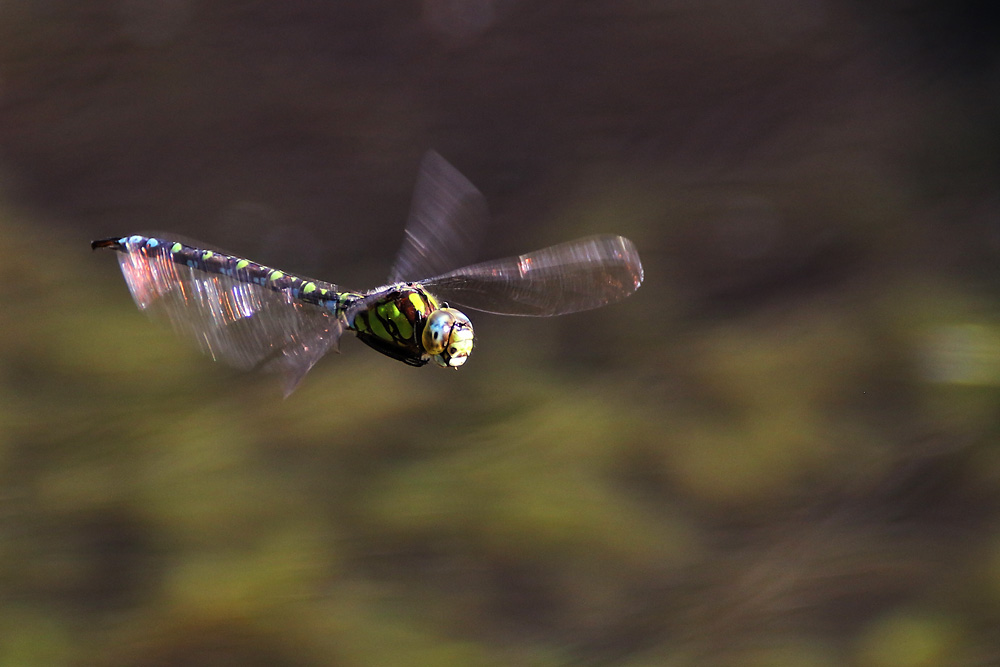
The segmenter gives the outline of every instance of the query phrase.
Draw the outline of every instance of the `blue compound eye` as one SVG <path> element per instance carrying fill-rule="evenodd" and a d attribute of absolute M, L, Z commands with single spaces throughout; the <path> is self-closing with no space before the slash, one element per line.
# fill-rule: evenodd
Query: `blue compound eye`
<path fill-rule="evenodd" d="M 422 335 L 422 342 L 426 353 L 430 355 L 436 364 L 443 367 L 458 367 L 465 363 L 474 346 L 474 334 L 471 322 L 465 314 L 453 308 L 443 308 L 430 313 Z"/>

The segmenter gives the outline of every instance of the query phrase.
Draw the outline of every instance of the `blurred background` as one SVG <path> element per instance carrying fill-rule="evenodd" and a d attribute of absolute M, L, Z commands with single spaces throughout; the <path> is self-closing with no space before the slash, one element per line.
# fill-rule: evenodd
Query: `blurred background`
<path fill-rule="evenodd" d="M 364 1 L 37 0 L 0 3 L 0 585 L 0 666 L 615 665 L 775 665 L 891 667 L 1000 664 L 1000 77 L 996 24 L 989 3 L 936 0 L 482 0 Z M 647 281 L 632 299 L 600 310 L 547 320 L 476 315 L 477 351 L 460 372 L 407 368 L 348 338 L 284 401 L 273 379 L 215 365 L 136 311 L 111 253 L 90 253 L 90 239 L 154 230 L 177 233 L 286 270 L 361 289 L 382 283 L 399 245 L 419 158 L 433 147 L 484 191 L 494 216 L 487 256 L 515 254 L 590 233 L 619 233 L 636 241 Z"/>

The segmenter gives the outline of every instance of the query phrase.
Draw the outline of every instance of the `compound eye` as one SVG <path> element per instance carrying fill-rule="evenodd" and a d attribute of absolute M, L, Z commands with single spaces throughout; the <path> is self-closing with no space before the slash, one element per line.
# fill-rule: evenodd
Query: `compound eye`
<path fill-rule="evenodd" d="M 444 367 L 457 367 L 463 365 L 472 349 L 474 336 L 472 326 L 467 316 L 455 309 L 443 308 L 431 313 L 426 322 L 422 337 L 424 349 L 437 365 Z"/>
<path fill-rule="evenodd" d="M 455 320 L 454 316 L 450 311 L 443 309 L 432 311 L 426 322 L 422 337 L 422 343 L 427 354 L 438 355 L 443 352 L 450 336 Z"/>

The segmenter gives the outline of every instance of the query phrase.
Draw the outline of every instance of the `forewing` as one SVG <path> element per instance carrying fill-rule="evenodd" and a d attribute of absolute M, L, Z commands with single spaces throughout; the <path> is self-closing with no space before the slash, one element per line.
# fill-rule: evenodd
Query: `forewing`
<path fill-rule="evenodd" d="M 451 305 L 458 305 L 477 310 L 505 315 L 552 316 L 596 308 L 623 299 L 637 290 L 643 279 L 643 271 L 638 253 L 632 241 L 620 236 L 601 235 L 583 238 L 522 255 L 469 266 L 420 282 L 434 294 Z"/>
<path fill-rule="evenodd" d="M 423 155 L 403 242 L 389 276 L 389 283 L 414 280 L 443 273 L 472 262 L 478 250 L 489 216 L 485 199 L 478 189 L 441 156 L 432 150 Z"/>
<path fill-rule="evenodd" d="M 343 326 L 334 314 L 319 306 L 297 301 L 286 291 L 277 291 L 222 275 L 175 263 L 167 253 L 148 254 L 127 244 L 117 256 L 127 284 L 138 307 L 154 317 L 165 319 L 181 336 L 195 341 L 203 352 L 218 360 L 240 369 L 251 369 L 259 366 L 280 373 L 287 396 L 311 367 L 327 352 L 337 347 Z"/>

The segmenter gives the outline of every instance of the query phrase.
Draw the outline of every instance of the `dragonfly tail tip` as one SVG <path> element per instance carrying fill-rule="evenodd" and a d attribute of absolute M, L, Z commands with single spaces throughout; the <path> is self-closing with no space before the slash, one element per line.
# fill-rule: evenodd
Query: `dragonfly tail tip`
<path fill-rule="evenodd" d="M 120 237 L 113 237 L 115 238 L 110 238 L 95 240 L 91 242 L 91 246 L 92 250 L 96 250 L 100 248 L 111 248 L 116 250 L 121 248 L 121 241 Z"/>

